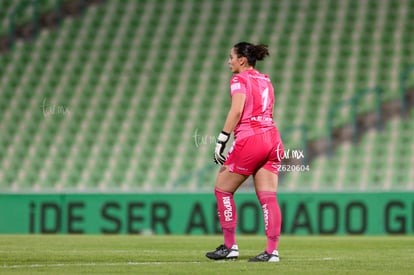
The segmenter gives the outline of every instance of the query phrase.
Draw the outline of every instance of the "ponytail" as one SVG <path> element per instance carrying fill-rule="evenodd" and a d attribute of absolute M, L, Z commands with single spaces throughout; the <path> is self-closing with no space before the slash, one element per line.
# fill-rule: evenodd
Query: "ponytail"
<path fill-rule="evenodd" d="M 238 57 L 246 57 L 248 61 L 249 65 L 255 67 L 257 59 L 258 61 L 262 60 L 267 56 L 269 56 L 268 46 L 264 44 L 260 44 L 256 45 L 246 42 L 241 42 L 234 45 L 234 47 L 237 53 Z"/>
<path fill-rule="evenodd" d="M 267 56 L 269 56 L 268 46 L 263 44 L 259 44 L 254 46 L 254 51 L 253 51 L 255 56 L 257 60 L 262 60 Z"/>

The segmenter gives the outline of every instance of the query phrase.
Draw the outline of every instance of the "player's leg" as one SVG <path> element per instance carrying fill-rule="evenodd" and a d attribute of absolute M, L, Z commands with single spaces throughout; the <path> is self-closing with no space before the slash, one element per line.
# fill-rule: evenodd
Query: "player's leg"
<path fill-rule="evenodd" d="M 217 247 L 215 251 L 209 252 L 205 255 L 209 258 L 216 260 L 237 258 L 239 254 L 236 240 L 237 214 L 233 196 L 234 193 L 242 183 L 246 180 L 248 176 L 230 172 L 227 166 L 222 166 L 219 172 L 216 180 L 215 193 L 216 200 L 219 219 L 222 228 L 224 240 L 224 244 Z"/>
<path fill-rule="evenodd" d="M 228 167 L 225 165 L 220 168 L 220 169 L 217 176 L 216 181 L 215 189 L 218 189 L 222 191 L 230 193 L 234 193 L 240 186 L 248 177 L 248 175 L 244 175 L 233 172 L 230 171 Z"/>
<path fill-rule="evenodd" d="M 215 194 L 217 205 L 219 220 L 223 231 L 224 241 L 225 246 L 229 248 L 236 244 L 236 239 L 237 215 L 236 207 L 233 195 L 242 183 L 246 180 L 248 176 L 230 172 L 227 166 L 223 166 L 220 170 L 217 177 L 215 189 Z"/>
<path fill-rule="evenodd" d="M 278 174 L 264 168 L 260 168 L 254 175 L 254 180 L 257 196 L 261 205 L 263 213 L 266 237 L 267 237 L 267 245 L 265 251 L 254 258 L 253 258 L 248 261 L 270 261 L 275 262 L 279 261 L 278 250 L 278 244 L 281 228 L 282 217 L 276 194 L 277 193 L 278 179 Z"/>

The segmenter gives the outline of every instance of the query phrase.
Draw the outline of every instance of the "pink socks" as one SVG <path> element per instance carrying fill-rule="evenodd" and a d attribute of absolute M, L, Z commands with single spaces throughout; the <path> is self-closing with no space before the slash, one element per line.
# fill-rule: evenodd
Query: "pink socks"
<path fill-rule="evenodd" d="M 276 192 L 257 192 L 257 196 L 260 202 L 263 212 L 266 236 L 267 236 L 267 243 L 266 252 L 269 254 L 278 249 L 278 244 L 281 228 L 282 219 L 281 212 L 276 196 Z M 215 188 L 215 195 L 217 203 L 218 214 L 224 237 L 224 244 L 227 248 L 231 248 L 236 242 L 236 236 L 237 216 L 236 209 L 232 193 L 226 192 Z"/>
<path fill-rule="evenodd" d="M 281 229 L 281 225 L 282 219 L 280 208 L 276 196 L 276 192 L 257 192 L 257 196 L 260 202 L 263 212 L 265 228 L 267 238 L 267 242 L 266 253 L 272 253 L 273 251 L 278 249 L 278 243 Z"/>
<path fill-rule="evenodd" d="M 234 204 L 233 194 L 228 192 L 222 191 L 216 188 L 215 191 L 215 195 L 217 203 L 218 213 L 219 218 L 220 222 L 223 232 L 224 240 L 224 244 L 227 248 L 231 248 L 236 243 L 235 239 L 236 233 L 237 217 L 235 203 Z"/>

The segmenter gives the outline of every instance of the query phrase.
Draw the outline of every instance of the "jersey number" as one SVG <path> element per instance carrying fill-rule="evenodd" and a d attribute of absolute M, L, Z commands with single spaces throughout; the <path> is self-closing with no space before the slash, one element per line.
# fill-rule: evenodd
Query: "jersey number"
<path fill-rule="evenodd" d="M 263 91 L 262 94 L 262 101 L 263 103 L 262 108 L 262 112 L 265 112 L 266 109 L 269 101 L 269 90 L 267 86 Z"/>

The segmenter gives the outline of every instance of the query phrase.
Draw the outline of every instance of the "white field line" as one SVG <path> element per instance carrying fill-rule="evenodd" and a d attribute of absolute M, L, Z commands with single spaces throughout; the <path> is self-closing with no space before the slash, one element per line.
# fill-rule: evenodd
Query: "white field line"
<path fill-rule="evenodd" d="M 209 261 L 205 262 L 191 261 L 185 261 L 153 262 L 127 262 L 121 263 L 123 262 L 117 263 L 67 263 L 45 264 L 37 264 L 15 265 L 0 265 L 0 269 L 10 269 L 33 268 L 49 268 L 58 267 L 75 267 L 108 266 L 128 266 L 151 265 L 161 265 L 184 264 L 191 264 L 212 263 L 216 263 L 239 262 L 247 262 L 244 260 L 238 260 L 234 261 Z M 301 262 L 306 261 L 330 261 L 339 260 L 336 258 L 310 258 L 306 259 L 293 259 L 285 260 L 290 262 L 295 261 Z"/>
<path fill-rule="evenodd" d="M 18 265 L 4 265 L 0 266 L 0 269 L 8 269 L 29 268 L 34 268 L 57 267 L 68 267 L 99 266 L 118 266 L 151 265 L 158 265 L 169 264 L 167 265 L 176 264 L 199 264 L 202 262 L 187 262 L 183 261 L 181 262 L 136 262 L 114 263 L 64 263 L 58 264 L 60 263 L 54 264 L 40 264 Z"/>

